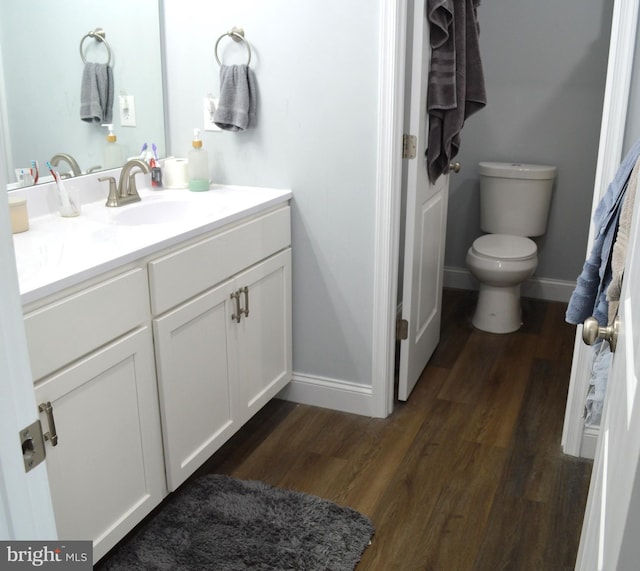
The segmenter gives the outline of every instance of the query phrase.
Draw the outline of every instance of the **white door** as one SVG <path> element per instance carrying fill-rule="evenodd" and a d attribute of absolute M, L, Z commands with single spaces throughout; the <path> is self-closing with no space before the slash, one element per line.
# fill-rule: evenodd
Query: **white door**
<path fill-rule="evenodd" d="M 633 224 L 629 242 L 622 294 L 619 311 L 620 329 L 611 372 L 608 382 L 605 404 L 587 504 L 576 568 L 582 570 L 624 571 L 639 568 L 640 554 L 640 400 L 638 396 L 638 381 L 640 374 L 640 250 L 640 198 L 636 198 Z"/>
<path fill-rule="evenodd" d="M 413 22 L 413 37 L 406 56 L 411 57 L 411 67 L 408 73 L 410 80 L 410 97 L 407 108 L 408 118 L 408 132 L 416 136 L 416 158 L 407 160 L 403 172 L 403 185 L 406 191 L 404 270 L 402 302 L 402 318 L 408 322 L 408 337 L 401 342 L 398 398 L 406 401 L 438 343 L 440 332 L 442 284 L 449 176 L 441 176 L 434 185 L 430 184 L 427 173 L 425 153 L 428 137 L 428 118 L 426 108 L 428 73 L 430 54 L 428 22 L 426 16 L 426 1 L 416 0 L 410 3 L 408 22 Z"/>
<path fill-rule="evenodd" d="M 0 486 L 0 540 L 28 539 L 55 540 L 57 535 L 49 489 L 46 460 L 26 474 L 18 433 L 37 419 L 37 410 L 27 349 L 10 225 L 9 208 L 3 199 L 0 203 L 0 268 L 2 275 L 0 282 Z M 3 122 L 0 116 L 0 188 L 5 188 L 8 182 Z"/>

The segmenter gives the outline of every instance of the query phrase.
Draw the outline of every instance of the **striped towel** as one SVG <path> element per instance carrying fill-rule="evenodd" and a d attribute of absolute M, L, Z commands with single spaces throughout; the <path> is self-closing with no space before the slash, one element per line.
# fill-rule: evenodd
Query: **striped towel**
<path fill-rule="evenodd" d="M 429 116 L 429 129 L 427 155 L 427 166 L 429 177 L 432 183 L 442 174 L 448 171 L 450 161 L 457 155 L 460 147 L 460 132 L 467 117 L 486 106 L 486 96 L 483 71 L 478 42 L 479 29 L 477 19 L 477 8 L 480 0 L 427 0 L 427 17 L 430 26 L 431 58 L 428 84 L 427 109 Z"/>

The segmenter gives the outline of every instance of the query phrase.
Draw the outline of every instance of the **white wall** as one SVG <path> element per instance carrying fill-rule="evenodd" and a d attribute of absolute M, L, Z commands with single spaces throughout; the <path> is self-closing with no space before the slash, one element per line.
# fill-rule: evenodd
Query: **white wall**
<path fill-rule="evenodd" d="M 488 103 L 485 109 L 469 119 L 462 133 L 462 148 L 459 159 L 464 170 L 451 178 L 446 259 L 446 266 L 465 268 L 465 254 L 473 239 L 479 235 L 479 184 L 476 164 L 482 160 L 531 162 L 558 165 L 558 176 L 551 207 L 548 231 L 539 241 L 539 264 L 536 277 L 574 282 L 582 267 L 585 257 L 599 136 L 613 2 L 609 0 L 539 0 L 535 2 L 514 2 L 510 0 L 484 0 L 478 10 L 480 25 L 480 45 L 485 73 Z"/>
<path fill-rule="evenodd" d="M 170 150 L 174 155 L 187 155 L 193 128 L 203 126 L 202 98 L 209 93 L 218 94 L 218 67 L 212 50 L 219 36 L 234 26 L 243 26 L 253 51 L 251 66 L 255 72 L 259 89 L 258 128 L 244 133 L 204 133 L 203 142 L 213 159 L 212 175 L 215 182 L 291 188 L 293 192 L 293 264 L 294 374 L 321 380 L 329 379 L 371 386 L 373 294 L 378 57 L 378 0 L 276 0 L 265 2 L 261 0 L 213 1 L 184 0 L 165 3 L 167 90 Z M 219 54 L 224 63 L 244 62 L 246 55 L 244 48 L 225 37 L 220 43 Z"/>

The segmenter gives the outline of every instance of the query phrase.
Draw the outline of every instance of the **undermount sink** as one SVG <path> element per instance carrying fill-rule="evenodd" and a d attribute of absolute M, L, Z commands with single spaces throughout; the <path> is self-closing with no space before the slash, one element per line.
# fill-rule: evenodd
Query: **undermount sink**
<path fill-rule="evenodd" d="M 188 214 L 193 209 L 187 202 L 179 201 L 145 202 L 143 201 L 116 211 L 111 217 L 111 221 L 118 224 L 132 225 L 160 224 L 165 223 L 174 222 Z"/>
<path fill-rule="evenodd" d="M 211 205 L 203 209 L 192 201 L 183 199 L 156 199 L 143 197 L 142 201 L 119 207 L 106 207 L 102 202 L 86 214 L 92 219 L 104 223 L 126 226 L 154 225 L 163 224 L 179 223 L 187 219 L 200 219 L 211 213 Z"/>

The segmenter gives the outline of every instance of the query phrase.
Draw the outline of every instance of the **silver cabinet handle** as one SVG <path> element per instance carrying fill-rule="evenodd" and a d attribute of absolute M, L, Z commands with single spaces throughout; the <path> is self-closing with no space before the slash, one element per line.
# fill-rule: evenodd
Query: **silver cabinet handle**
<path fill-rule="evenodd" d="M 240 306 L 240 295 L 239 291 L 231 293 L 230 299 L 235 300 L 235 304 L 236 308 L 235 313 L 232 314 L 231 318 L 237 322 L 235 323 L 240 323 L 242 315 L 242 310 Z"/>
<path fill-rule="evenodd" d="M 44 412 L 46 415 L 49 428 L 49 432 L 44 434 L 44 440 L 50 440 L 52 446 L 57 446 L 58 442 L 58 436 L 56 430 L 54 418 L 53 413 L 53 409 L 52 405 L 50 401 L 40 404 L 38 408 L 39 412 Z"/>
<path fill-rule="evenodd" d="M 249 315 L 249 289 L 246 285 L 245 287 L 239 289 L 239 294 L 242 293 L 244 294 L 245 306 L 245 307 L 242 311 L 247 318 Z"/>

